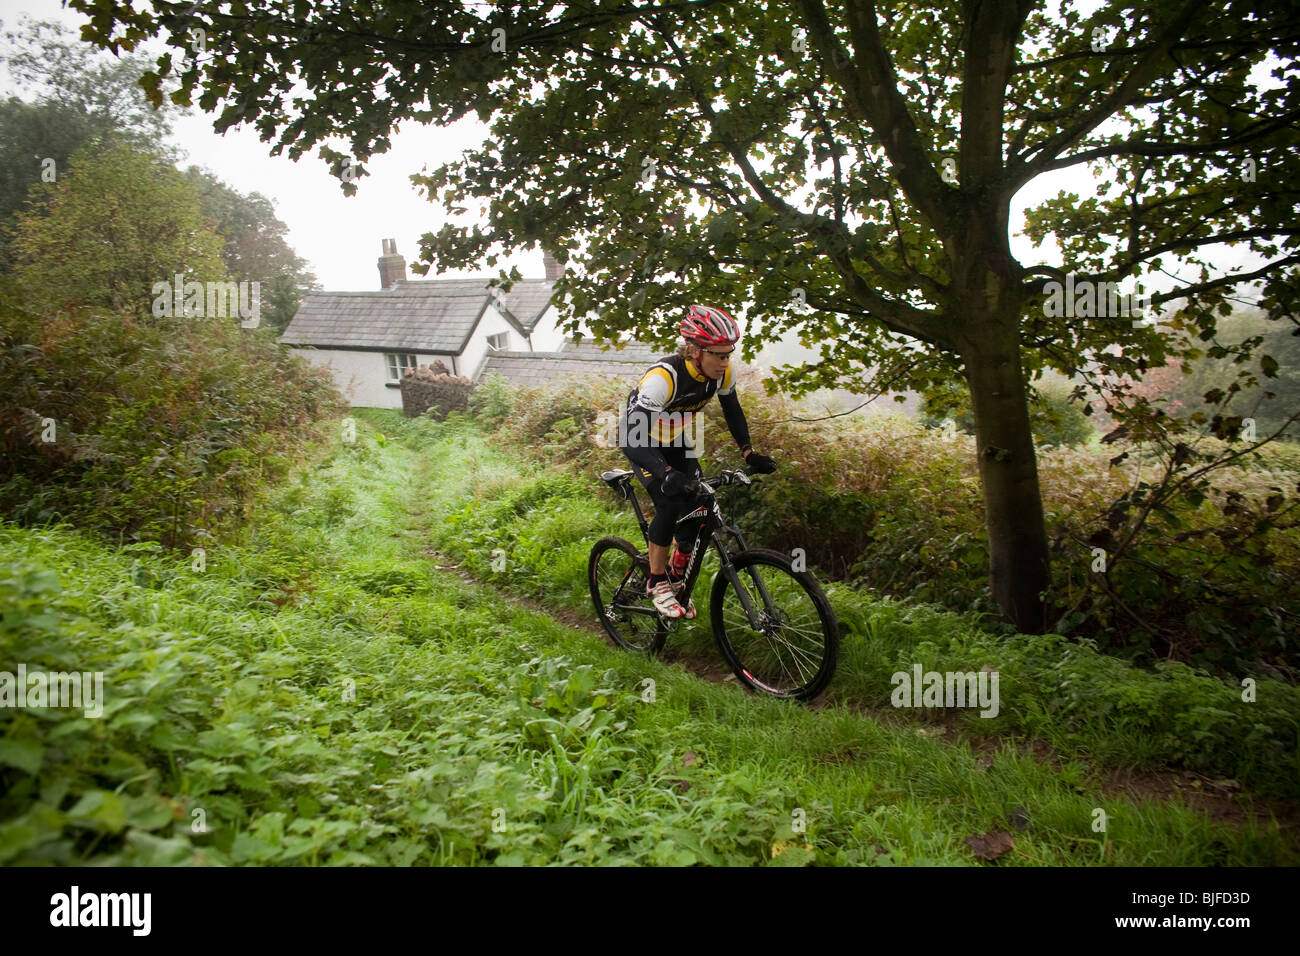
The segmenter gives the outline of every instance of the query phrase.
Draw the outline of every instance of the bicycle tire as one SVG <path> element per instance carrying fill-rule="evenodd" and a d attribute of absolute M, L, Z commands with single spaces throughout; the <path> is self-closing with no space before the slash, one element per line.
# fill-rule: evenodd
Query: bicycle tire
<path fill-rule="evenodd" d="M 594 545 L 589 558 L 588 573 L 589 587 L 597 615 L 605 631 L 618 646 L 631 651 L 653 655 L 663 649 L 667 634 L 666 622 L 656 613 L 645 614 L 618 611 L 614 606 L 616 595 L 624 603 L 618 589 L 625 589 L 628 605 L 643 606 L 653 613 L 653 605 L 645 592 L 647 570 L 646 556 L 627 540 L 617 537 L 604 537 Z"/>
<path fill-rule="evenodd" d="M 769 572 L 759 576 L 786 621 L 772 622 L 772 631 L 755 631 L 748 622 L 738 595 L 726 576 L 720 572 L 714 578 L 711 599 L 711 623 L 720 652 L 743 684 L 754 691 L 785 699 L 811 700 L 824 691 L 834 676 L 839 654 L 838 623 L 830 604 L 815 577 L 806 571 L 795 571 L 788 555 L 763 549 L 751 549 L 732 556 L 732 563 L 755 608 L 767 619 L 767 612 L 754 583 L 755 569 L 762 568 Z M 785 633 L 775 631 L 779 625 Z"/>

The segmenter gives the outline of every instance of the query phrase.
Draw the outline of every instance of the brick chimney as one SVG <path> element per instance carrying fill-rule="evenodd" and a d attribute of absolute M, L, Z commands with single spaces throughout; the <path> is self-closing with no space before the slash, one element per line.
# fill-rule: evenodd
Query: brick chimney
<path fill-rule="evenodd" d="M 545 278 L 549 281 L 554 281 L 560 277 L 564 272 L 564 268 L 548 250 L 544 254 Z"/>
<path fill-rule="evenodd" d="M 397 253 L 395 239 L 382 240 L 383 254 L 378 260 L 381 283 L 381 289 L 388 289 L 397 283 L 406 281 L 406 263 L 403 257 Z"/>

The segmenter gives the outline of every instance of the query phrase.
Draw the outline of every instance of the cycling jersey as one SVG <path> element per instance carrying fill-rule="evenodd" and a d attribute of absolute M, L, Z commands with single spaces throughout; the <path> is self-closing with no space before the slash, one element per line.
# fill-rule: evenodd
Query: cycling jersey
<path fill-rule="evenodd" d="M 651 477 L 662 478 L 668 464 L 658 448 L 662 446 L 682 447 L 697 456 L 692 438 L 695 414 L 717 393 L 730 431 L 742 451 L 750 444 L 747 423 L 735 392 L 732 367 L 728 364 L 720 381 L 708 378 L 691 361 L 675 353 L 658 361 L 643 375 L 638 385 L 629 395 L 620 426 L 620 447 L 633 463 L 640 466 L 642 480 Z"/>

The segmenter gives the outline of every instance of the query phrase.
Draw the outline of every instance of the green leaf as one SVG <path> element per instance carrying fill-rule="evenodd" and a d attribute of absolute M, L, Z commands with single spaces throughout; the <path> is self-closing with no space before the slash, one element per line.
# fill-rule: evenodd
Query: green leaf
<path fill-rule="evenodd" d="M 23 820 L 8 823 L 0 824 L 0 863 L 6 863 L 25 851 L 42 842 L 42 831 Z"/>
<path fill-rule="evenodd" d="M 39 772 L 43 759 L 45 748 L 39 742 L 27 740 L 6 739 L 0 741 L 0 763 L 18 768 L 33 776 Z"/>
<path fill-rule="evenodd" d="M 195 849 L 186 837 L 161 838 L 140 830 L 130 830 L 126 836 L 126 842 L 136 850 L 136 861 L 139 865 L 164 867 L 181 865 L 189 861 Z"/>
<path fill-rule="evenodd" d="M 92 790 L 84 794 L 78 802 L 67 814 L 69 819 L 83 821 L 95 824 L 96 828 L 111 833 L 121 832 L 126 823 L 126 806 L 121 796 L 110 791 Z"/>

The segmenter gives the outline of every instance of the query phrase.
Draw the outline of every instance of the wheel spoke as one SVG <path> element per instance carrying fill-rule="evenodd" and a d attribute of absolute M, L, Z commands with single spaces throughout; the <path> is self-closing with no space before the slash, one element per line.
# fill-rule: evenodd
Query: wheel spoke
<path fill-rule="evenodd" d="M 768 635 L 769 641 L 774 641 L 787 648 L 790 652 L 792 657 L 797 658 L 801 656 L 807 660 L 807 662 L 815 665 L 819 663 L 819 659 L 813 657 L 810 652 L 787 640 L 783 637 L 779 635 Z"/>
<path fill-rule="evenodd" d="M 740 589 L 731 584 L 724 589 L 721 625 L 732 654 L 754 681 L 784 695 L 801 696 L 821 680 L 829 662 L 833 669 L 835 648 L 828 645 L 828 633 L 820 611 L 805 583 L 780 566 L 765 562 L 744 568 L 737 575 Z M 760 630 L 751 626 L 740 601 L 740 590 L 747 596 L 762 620 Z M 763 602 L 759 589 L 759 581 L 769 600 Z"/>
<path fill-rule="evenodd" d="M 598 544 L 591 563 L 590 576 L 594 602 L 603 627 L 616 642 L 627 649 L 648 652 L 656 651 L 662 643 L 663 631 L 659 618 L 645 603 L 642 562 L 630 544 L 619 539 L 610 539 Z"/>

